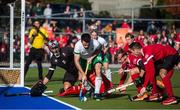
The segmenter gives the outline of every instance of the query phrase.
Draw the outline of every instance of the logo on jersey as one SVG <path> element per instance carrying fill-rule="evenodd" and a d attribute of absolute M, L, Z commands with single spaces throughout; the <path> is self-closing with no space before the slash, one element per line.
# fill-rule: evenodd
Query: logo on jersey
<path fill-rule="evenodd" d="M 63 56 L 67 56 L 65 55 L 67 54 L 63 53 L 62 52 Z"/>
<path fill-rule="evenodd" d="M 133 64 L 136 64 L 137 60 L 138 59 L 134 59 L 133 62 Z"/>
<path fill-rule="evenodd" d="M 64 60 L 61 61 L 65 64 L 66 64 L 66 61 Z"/>
<path fill-rule="evenodd" d="M 84 55 L 88 53 L 86 51 L 82 51 L 83 56 Z"/>

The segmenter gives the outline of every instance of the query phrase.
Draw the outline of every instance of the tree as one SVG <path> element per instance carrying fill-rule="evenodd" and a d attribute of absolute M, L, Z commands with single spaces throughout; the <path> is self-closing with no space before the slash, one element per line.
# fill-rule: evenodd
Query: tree
<path fill-rule="evenodd" d="M 176 7 L 166 8 L 166 11 L 173 15 L 174 16 L 175 14 L 175 16 L 180 14 L 180 6 Z M 164 0 L 164 3 L 167 5 L 175 5 L 180 4 L 180 0 Z"/>

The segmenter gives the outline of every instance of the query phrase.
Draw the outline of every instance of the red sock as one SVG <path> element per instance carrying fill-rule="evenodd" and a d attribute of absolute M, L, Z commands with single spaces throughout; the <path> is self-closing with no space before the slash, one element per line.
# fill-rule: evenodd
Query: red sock
<path fill-rule="evenodd" d="M 127 77 L 127 74 L 125 72 L 121 77 L 120 82 L 119 80 L 119 85 L 125 84 L 124 83 Z"/>
<path fill-rule="evenodd" d="M 172 70 L 168 71 L 168 72 L 164 78 L 162 80 L 165 86 L 165 87 L 168 97 L 173 97 L 174 95 L 173 94 L 172 85 L 170 79 L 173 74 L 173 70 Z"/>
<path fill-rule="evenodd" d="M 132 75 L 131 76 L 133 83 L 135 79 L 139 77 L 139 73 L 137 73 Z M 137 91 L 139 94 L 141 89 L 142 89 L 142 85 L 136 85 Z"/>

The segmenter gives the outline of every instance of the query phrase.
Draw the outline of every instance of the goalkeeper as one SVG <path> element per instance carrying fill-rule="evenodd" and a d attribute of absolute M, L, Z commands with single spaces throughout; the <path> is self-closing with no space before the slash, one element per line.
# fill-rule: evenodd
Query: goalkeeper
<path fill-rule="evenodd" d="M 53 41 L 49 41 L 48 46 L 49 44 L 50 56 L 51 66 L 49 68 L 48 74 L 46 76 L 43 81 L 43 83 L 44 85 L 48 83 L 51 78 L 53 74 L 55 69 L 56 69 L 56 66 L 60 67 L 66 70 L 63 81 L 64 87 L 65 88 L 60 89 L 61 91 L 62 92 L 66 90 L 72 86 L 74 85 L 78 78 L 78 69 L 77 71 L 76 67 L 74 63 L 74 56 L 73 51 L 74 49 L 72 45 L 67 46 L 65 47 L 59 48 L 59 45 L 57 41 L 55 40 L 51 40 Z M 70 39 L 70 44 L 75 44 L 77 40 L 78 39 L 72 38 L 74 39 Z"/>

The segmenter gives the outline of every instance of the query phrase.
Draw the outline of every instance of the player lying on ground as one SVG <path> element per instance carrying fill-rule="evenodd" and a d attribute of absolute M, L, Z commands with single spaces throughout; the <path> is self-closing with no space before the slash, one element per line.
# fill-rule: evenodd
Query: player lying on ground
<path fill-rule="evenodd" d="M 177 51 L 173 48 L 169 46 L 164 46 L 160 44 L 156 44 L 143 47 L 139 44 L 140 43 L 135 42 L 130 45 L 130 49 L 131 48 L 133 54 L 136 55 L 142 55 L 143 57 L 143 63 L 145 67 L 146 75 L 145 73 L 145 78 L 144 82 L 143 87 L 140 91 L 140 94 L 143 95 L 146 91 L 148 84 L 151 84 L 152 86 L 152 92 L 151 97 L 155 99 L 158 99 L 159 95 L 159 92 L 157 91 L 156 82 L 156 74 L 154 73 L 158 73 L 160 76 L 162 80 L 164 85 L 165 85 L 165 89 L 167 94 L 167 98 L 163 101 L 162 102 L 163 105 L 168 105 L 172 104 L 177 103 L 177 99 L 174 96 L 172 86 L 170 79 L 171 78 L 173 74 L 173 70 L 174 66 L 178 64 L 179 60 L 180 59 Z"/>

